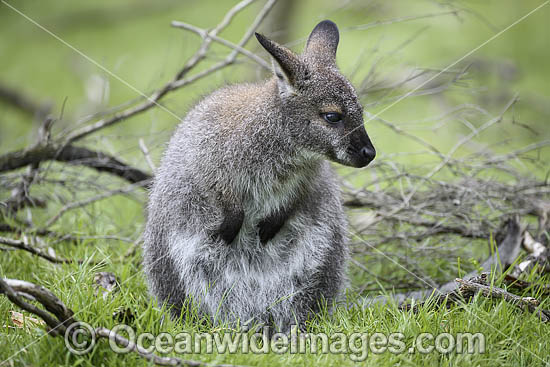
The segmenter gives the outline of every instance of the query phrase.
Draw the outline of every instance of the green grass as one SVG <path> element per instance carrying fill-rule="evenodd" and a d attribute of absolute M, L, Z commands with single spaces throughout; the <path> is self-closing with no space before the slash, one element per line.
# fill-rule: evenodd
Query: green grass
<path fill-rule="evenodd" d="M 348 295 L 350 307 L 337 306 L 332 315 L 322 313 L 310 321 L 307 329 L 308 333 L 347 334 L 360 332 L 371 336 L 375 333 L 402 333 L 405 353 L 399 354 L 387 352 L 379 354 L 369 352 L 363 364 L 371 366 L 410 365 L 495 366 L 542 365 L 549 362 L 550 342 L 547 336 L 550 331 L 549 326 L 542 323 L 534 316 L 502 301 L 492 301 L 477 297 L 470 303 L 450 307 L 424 306 L 417 313 L 401 311 L 394 304 L 380 305 L 365 308 L 359 307 L 356 296 Z M 135 319 L 126 322 L 138 333 L 151 332 L 154 336 L 164 331 L 175 335 L 183 331 L 190 333 L 224 332 L 224 328 L 193 317 L 175 322 L 169 319 L 167 310 L 159 309 L 147 294 L 145 283 L 139 266 L 140 252 L 130 258 L 118 259 L 128 245 L 119 243 L 108 246 L 108 255 L 103 265 L 54 265 L 23 253 L 1 253 L 1 272 L 4 277 L 22 278 L 48 287 L 75 312 L 75 317 L 94 326 L 113 327 L 119 323 L 112 315 L 121 309 L 129 309 Z M 132 354 L 118 355 L 111 351 L 107 340 L 99 341 L 91 353 L 81 356 L 72 355 L 66 348 L 63 339 L 46 336 L 43 327 L 14 328 L 9 312 L 18 309 L 5 298 L 0 298 L 0 310 L 2 329 L 0 336 L 0 360 L 10 359 L 4 365 L 58 365 L 109 366 L 148 365 L 145 361 Z M 187 354 L 178 357 L 214 363 L 267 366 L 354 365 L 351 352 L 339 354 L 253 354 L 240 351 L 235 354 Z M 458 333 L 482 333 L 485 338 L 485 352 L 474 354 L 452 352 L 446 353 L 435 352 L 426 354 L 408 352 L 418 334 L 427 332 L 435 334 L 449 333 L 456 337 Z M 98 248 L 108 245 L 94 242 L 77 245 L 65 245 L 57 250 L 71 258 L 106 258 Z M 94 274 L 99 271 L 110 271 L 116 275 L 120 283 L 119 289 L 104 299 L 96 294 L 93 284 Z M 546 298 L 541 307 L 550 308 L 550 302 Z M 525 295 L 540 296 L 535 290 Z"/>

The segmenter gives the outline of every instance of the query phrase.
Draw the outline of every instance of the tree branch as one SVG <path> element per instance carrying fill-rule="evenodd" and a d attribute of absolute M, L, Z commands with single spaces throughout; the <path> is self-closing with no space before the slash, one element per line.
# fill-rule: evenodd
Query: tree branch
<path fill-rule="evenodd" d="M 38 256 L 47 260 L 53 263 L 60 264 L 72 263 L 74 261 L 70 259 L 57 258 L 41 251 L 40 250 L 28 245 L 24 241 L 12 239 L 4 237 L 0 237 L 0 243 L 14 248 L 26 251 L 34 255 Z"/>
<path fill-rule="evenodd" d="M 44 287 L 25 281 L 14 279 L 0 278 L 0 293 L 5 295 L 10 301 L 21 308 L 42 318 L 50 329 L 48 333 L 53 336 L 64 336 L 70 330 L 70 326 L 78 322 L 74 317 L 75 313 L 70 309 L 50 291 Z M 140 346 L 130 341 L 121 335 L 116 333 L 109 329 L 103 327 L 99 327 L 95 329 L 95 336 L 106 339 L 113 340 L 118 344 L 129 348 L 141 357 L 156 365 L 168 366 L 211 367 L 235 367 L 235 365 L 225 364 L 211 364 L 199 361 L 182 359 L 175 357 L 161 357 L 147 351 Z M 23 297 L 35 300 L 45 307 L 48 312 L 35 306 L 23 300 Z"/>
<path fill-rule="evenodd" d="M 478 293 L 485 297 L 495 299 L 503 299 L 508 302 L 515 305 L 521 309 L 535 314 L 542 322 L 548 322 L 550 319 L 550 311 L 542 309 L 539 310 L 540 302 L 534 298 L 530 297 L 521 297 L 513 294 L 501 288 L 478 283 L 471 281 L 457 278 L 456 281 L 460 285 L 459 290 L 460 293 L 471 293 L 476 294 Z"/>
<path fill-rule="evenodd" d="M 38 103 L 34 101 L 27 95 L 15 89 L 6 86 L 0 83 L 0 99 L 9 104 L 24 112 L 31 114 L 35 116 L 37 120 L 41 120 L 47 114 L 51 107 L 50 103 Z"/>
<path fill-rule="evenodd" d="M 184 86 L 192 83 L 212 73 L 230 65 L 234 62 L 239 52 L 234 50 L 228 55 L 226 59 L 216 64 L 211 67 L 192 76 L 184 79 L 188 72 L 204 59 L 213 38 L 205 38 L 201 46 L 197 52 L 176 75 L 174 79 L 150 95 L 147 99 L 136 106 L 132 106 L 113 116 L 105 119 L 102 119 L 91 125 L 84 127 L 69 134 L 64 140 L 64 144 L 70 144 L 77 140 L 81 139 L 99 130 L 145 111 L 155 106 L 159 106 L 158 102 L 167 94 Z M 276 0 L 268 0 L 259 13 L 252 25 L 250 26 L 237 46 L 242 48 L 252 36 L 256 29 L 276 2 Z M 228 25 L 236 14 L 252 3 L 255 0 L 245 0 L 240 2 L 232 8 L 210 34 L 214 36 Z"/>
<path fill-rule="evenodd" d="M 150 180 L 152 176 L 142 170 L 132 167 L 109 155 L 102 152 L 94 151 L 87 148 L 70 145 L 66 146 L 62 146 L 51 144 L 37 144 L 27 149 L 8 153 L 0 157 L 0 172 L 4 172 L 17 169 L 32 164 L 38 164 L 42 162 L 51 160 L 68 163 L 74 165 L 80 165 L 89 167 L 101 172 L 106 172 L 120 177 L 131 183 L 135 183 Z"/>

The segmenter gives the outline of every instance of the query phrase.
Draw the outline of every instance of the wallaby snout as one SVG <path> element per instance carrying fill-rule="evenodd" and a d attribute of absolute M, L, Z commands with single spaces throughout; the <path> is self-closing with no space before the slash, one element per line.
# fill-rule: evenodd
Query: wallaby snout
<path fill-rule="evenodd" d="M 354 148 L 349 149 L 352 153 L 351 162 L 353 167 L 360 168 L 367 166 L 371 162 L 373 161 L 376 155 L 376 151 L 368 135 L 363 127 L 359 126 L 356 132 L 354 132 L 357 136 L 355 143 L 352 138 L 350 143 Z"/>
<path fill-rule="evenodd" d="M 364 166 L 368 165 L 375 157 L 376 156 L 376 152 L 373 146 L 372 145 L 369 147 L 366 146 L 361 149 L 361 153 L 366 162 Z"/>

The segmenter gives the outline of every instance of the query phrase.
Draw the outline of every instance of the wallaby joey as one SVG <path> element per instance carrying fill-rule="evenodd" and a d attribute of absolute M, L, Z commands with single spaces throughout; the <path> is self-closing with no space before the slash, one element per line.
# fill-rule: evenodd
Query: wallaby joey
<path fill-rule="evenodd" d="M 338 27 L 327 19 L 314 27 L 301 56 L 259 34 L 255 35 L 274 60 L 274 77 L 256 84 L 236 84 L 216 90 L 193 107 L 174 133 L 164 154 L 151 189 L 144 240 L 144 266 L 151 294 L 171 307 L 173 316 L 185 315 L 191 303 L 201 315 L 208 316 L 216 323 L 255 323 L 269 325 L 283 332 L 295 324 L 303 325 L 309 314 L 318 312 L 324 304 L 329 308 L 339 297 L 346 286 L 347 230 L 338 184 L 327 160 L 354 167 L 364 167 L 375 158 L 375 150 L 363 126 L 363 111 L 353 86 L 338 70 L 335 59 L 339 36 Z"/>

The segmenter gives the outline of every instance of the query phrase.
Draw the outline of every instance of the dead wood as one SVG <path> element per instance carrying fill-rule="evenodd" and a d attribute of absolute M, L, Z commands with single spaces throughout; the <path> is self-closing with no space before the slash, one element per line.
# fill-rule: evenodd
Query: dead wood
<path fill-rule="evenodd" d="M 48 254 L 39 249 L 36 248 L 29 245 L 23 240 L 17 240 L 4 237 L 0 237 L 0 243 L 16 249 L 23 250 L 37 256 L 56 264 L 64 264 L 71 263 L 74 261 L 71 259 L 59 258 Z"/>
<path fill-rule="evenodd" d="M 76 314 L 69 308 L 57 297 L 50 291 L 44 287 L 25 281 L 13 279 L 0 278 L 0 293 L 5 295 L 10 301 L 19 307 L 43 319 L 48 327 L 47 333 L 53 336 L 65 336 L 65 333 L 75 330 L 71 327 L 79 323 L 75 318 Z M 192 360 L 188 360 L 175 357 L 162 357 L 149 352 L 142 347 L 130 341 L 121 335 L 116 333 L 109 329 L 102 327 L 98 327 L 94 329 L 96 337 L 113 340 L 119 345 L 126 347 L 130 346 L 131 351 L 154 364 L 164 366 L 181 366 L 200 367 L 204 366 L 219 367 L 232 367 L 235 365 L 223 364 L 213 364 Z M 23 297 L 40 303 L 45 309 L 45 310 L 25 301 Z"/>
<path fill-rule="evenodd" d="M 540 303 L 537 299 L 530 297 L 521 297 L 511 293 L 501 288 L 458 278 L 456 280 L 459 284 L 459 288 L 458 292 L 462 294 L 478 294 L 478 293 L 487 298 L 496 299 L 502 299 L 509 303 L 517 306 L 521 309 L 534 314 L 543 322 L 548 322 L 550 319 L 550 310 L 539 309 Z"/>
<path fill-rule="evenodd" d="M 132 167 L 109 155 L 101 152 L 91 150 L 87 148 L 70 145 L 66 146 L 60 146 L 52 144 L 40 144 L 27 149 L 8 153 L 0 157 L 0 172 L 10 171 L 33 164 L 38 164 L 51 160 L 66 163 L 73 165 L 80 165 L 95 169 L 95 170 L 112 174 L 120 177 L 131 183 L 135 183 L 152 179 L 151 175 L 139 169 Z"/>

